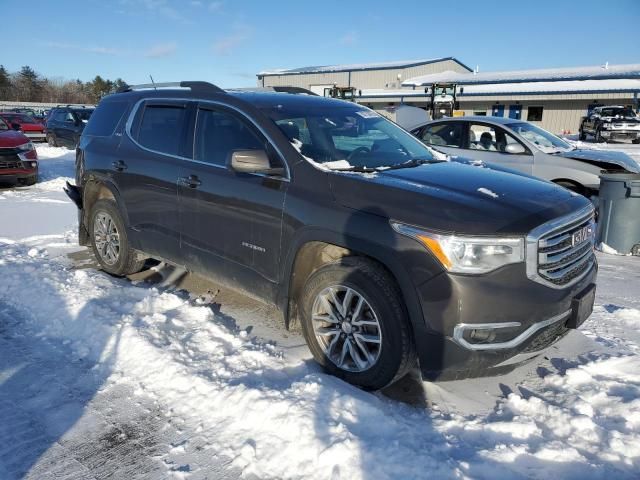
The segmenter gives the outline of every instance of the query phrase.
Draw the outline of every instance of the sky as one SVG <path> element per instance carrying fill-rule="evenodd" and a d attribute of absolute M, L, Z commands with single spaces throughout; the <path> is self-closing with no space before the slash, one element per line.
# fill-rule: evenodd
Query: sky
<path fill-rule="evenodd" d="M 28 7 L 16 0 L 0 0 L 0 18 L 17 20 L 2 23 L 4 41 L 0 51 L 0 63 L 13 72 L 28 64 L 43 76 L 87 81 L 98 75 L 110 79 L 121 78 L 131 84 L 148 82 L 150 74 L 155 81 L 204 80 L 226 87 L 256 85 L 256 74 L 264 70 L 306 66 L 454 57 L 469 66 L 483 71 L 628 63 L 640 63 L 640 0 L 514 1 L 468 0 L 337 1 L 241 0 L 30 0 Z"/>

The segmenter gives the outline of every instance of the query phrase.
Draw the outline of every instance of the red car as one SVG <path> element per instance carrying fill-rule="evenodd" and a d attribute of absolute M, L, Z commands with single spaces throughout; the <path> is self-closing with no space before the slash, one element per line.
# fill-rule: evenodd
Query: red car
<path fill-rule="evenodd" d="M 6 122 L 0 118 L 0 183 L 6 183 L 32 185 L 36 183 L 38 176 L 38 170 L 37 153 L 33 144 L 24 134 L 18 131 L 12 130 Z"/>
<path fill-rule="evenodd" d="M 45 126 L 28 114 L 16 112 L 0 112 L 0 117 L 12 128 L 21 130 L 24 134 L 26 136 L 32 140 L 37 141 L 45 141 L 46 137 Z"/>

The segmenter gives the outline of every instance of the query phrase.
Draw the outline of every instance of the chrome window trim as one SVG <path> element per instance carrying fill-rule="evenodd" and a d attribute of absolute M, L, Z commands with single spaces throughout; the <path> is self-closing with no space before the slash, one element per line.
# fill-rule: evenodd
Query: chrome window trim
<path fill-rule="evenodd" d="M 277 152 L 285 166 L 286 176 L 282 177 L 257 173 L 248 173 L 248 175 L 262 177 L 287 182 L 291 181 L 290 171 L 284 155 L 280 149 L 267 132 L 241 110 L 234 106 L 222 102 L 193 98 L 157 97 L 141 98 L 136 102 L 131 110 L 125 126 L 125 133 L 132 143 L 138 147 L 148 152 L 211 167 L 218 168 L 230 171 L 226 165 L 218 165 L 178 155 L 171 154 L 154 150 L 141 145 L 138 141 L 134 139 L 131 130 L 133 125 L 133 121 L 141 105 L 146 101 L 175 102 L 196 103 L 196 121 L 194 124 L 194 137 L 193 141 L 195 144 L 195 135 L 197 123 L 197 110 L 200 105 L 205 103 L 228 108 L 236 112 L 258 129 L 265 138 L 270 142 Z"/>
<path fill-rule="evenodd" d="M 538 272 L 538 267 L 539 255 L 538 251 L 541 238 L 551 233 L 562 234 L 562 227 L 578 222 L 586 220 L 594 215 L 594 207 L 589 205 L 575 212 L 549 221 L 535 228 L 526 236 L 525 243 L 525 251 L 526 271 L 527 277 L 531 280 L 551 288 L 558 289 L 563 289 L 571 287 L 583 279 L 592 269 L 596 261 L 591 261 L 589 267 L 582 273 L 566 284 L 560 285 L 555 284 L 541 277 Z"/>
<path fill-rule="evenodd" d="M 454 341 L 464 348 L 475 351 L 498 350 L 514 348 L 521 344 L 537 332 L 558 322 L 566 318 L 571 314 L 572 310 L 570 309 L 562 313 L 533 324 L 519 335 L 510 341 L 497 343 L 473 344 L 464 339 L 464 332 L 467 330 L 480 330 L 495 329 L 521 326 L 520 322 L 489 323 L 477 324 L 472 324 L 460 323 L 455 326 L 453 336 Z"/>

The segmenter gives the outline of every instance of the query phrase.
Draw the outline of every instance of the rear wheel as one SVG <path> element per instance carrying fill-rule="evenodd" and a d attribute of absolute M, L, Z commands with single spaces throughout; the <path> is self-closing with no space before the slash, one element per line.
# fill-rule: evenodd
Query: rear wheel
<path fill-rule="evenodd" d="M 58 147 L 58 144 L 56 139 L 54 135 L 50 133 L 47 133 L 46 138 L 46 140 L 49 146 L 56 147 Z"/>
<path fill-rule="evenodd" d="M 102 269 L 114 275 L 123 276 L 139 272 L 143 268 L 145 260 L 139 253 L 130 247 L 122 218 L 114 201 L 110 200 L 99 200 L 94 205 L 90 213 L 89 228 L 92 249 Z"/>
<path fill-rule="evenodd" d="M 601 132 L 600 128 L 597 128 L 594 137 L 594 139 L 596 143 L 600 143 L 604 142 L 604 140 L 601 134 Z"/>
<path fill-rule="evenodd" d="M 380 389 L 404 376 L 415 363 L 415 353 L 407 317 L 400 292 L 391 276 L 380 266 L 369 260 L 356 257 L 350 257 L 325 265 L 312 274 L 307 280 L 301 300 L 302 328 L 307 343 L 314 357 L 328 372 L 365 389 Z"/>
<path fill-rule="evenodd" d="M 586 134 L 583 129 L 584 128 L 580 128 L 579 133 L 579 140 L 581 141 L 585 141 L 586 139 Z"/>

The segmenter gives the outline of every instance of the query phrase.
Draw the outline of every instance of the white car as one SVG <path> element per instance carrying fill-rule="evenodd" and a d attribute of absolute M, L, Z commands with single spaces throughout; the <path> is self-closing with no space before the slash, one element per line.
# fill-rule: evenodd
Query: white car
<path fill-rule="evenodd" d="M 467 117 L 447 118 L 426 123 L 413 129 L 412 133 L 428 145 L 446 154 L 484 161 L 502 166 L 556 183 L 588 197 L 596 195 L 599 189 L 601 173 L 615 171 L 631 173 L 640 173 L 640 165 L 623 152 L 582 149 L 578 149 L 562 139 L 543 129 L 526 121 L 500 117 Z"/>

